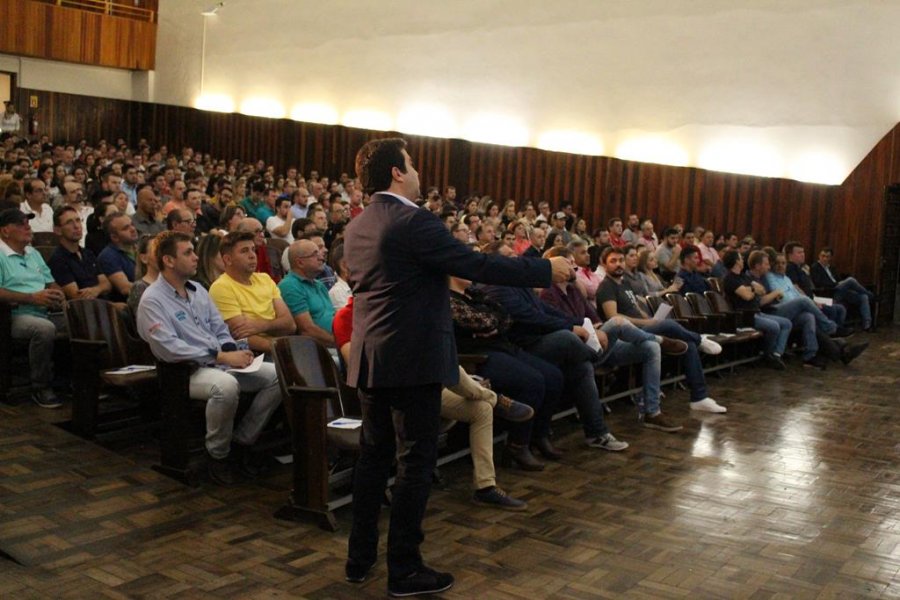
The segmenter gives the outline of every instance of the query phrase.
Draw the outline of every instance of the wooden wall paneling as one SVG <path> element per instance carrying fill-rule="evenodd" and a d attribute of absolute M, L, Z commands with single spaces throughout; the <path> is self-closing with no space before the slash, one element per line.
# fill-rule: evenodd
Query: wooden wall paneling
<path fill-rule="evenodd" d="M 900 175 L 900 124 L 880 140 L 841 187 L 624 161 L 608 157 L 590 157 L 526 148 L 516 148 L 406 135 L 424 187 L 456 185 L 460 199 L 476 191 L 502 203 L 505 199 L 548 201 L 555 207 L 570 199 L 592 228 L 604 227 L 611 216 L 626 217 L 631 211 L 654 219 L 658 230 L 679 221 L 689 228 L 700 224 L 717 232 L 751 233 L 761 242 L 779 245 L 788 239 L 798 239 L 810 248 L 810 258 L 824 244 L 835 246 L 838 269 L 855 273 L 863 282 L 873 282 L 878 275 L 877 234 L 881 229 L 883 189 Z M 387 134 L 382 132 L 199 111 L 191 108 L 156 105 L 20 89 L 17 99 L 25 114 L 29 95 L 37 95 L 41 106 L 36 112 L 41 133 L 47 132 L 55 141 L 126 137 L 133 145 L 142 136 L 155 146 L 165 142 L 175 152 L 184 144 L 225 159 L 264 160 L 281 171 L 291 164 L 307 174 L 312 168 L 330 176 L 352 171 L 355 153 L 365 141 Z M 7 15 L 11 9 L 0 5 L 0 15 Z M 0 31 L 8 32 L 8 23 L 0 22 Z"/>
<path fill-rule="evenodd" d="M 152 70 L 155 66 L 156 24 L 37 2 L 7 2 L 0 3 L 0 26 L 4 35 L 0 35 L 0 52 L 69 62 L 128 69 Z"/>

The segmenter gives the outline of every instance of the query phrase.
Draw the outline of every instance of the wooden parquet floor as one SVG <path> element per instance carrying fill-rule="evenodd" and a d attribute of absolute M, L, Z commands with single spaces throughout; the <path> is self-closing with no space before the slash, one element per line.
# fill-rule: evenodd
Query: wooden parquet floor
<path fill-rule="evenodd" d="M 469 505 L 470 466 L 465 459 L 443 468 L 449 486 L 433 492 L 426 520 L 425 560 L 456 575 L 457 583 L 447 598 L 531 599 L 536 598 L 900 598 L 900 330 L 894 327 L 869 336 L 874 346 L 852 367 L 834 366 L 824 373 L 805 371 L 795 363 L 783 374 L 749 367 L 722 379 L 710 376 L 711 395 L 729 407 L 728 415 L 688 414 L 686 391 L 669 391 L 663 406 L 686 424 L 683 433 L 667 434 L 640 429 L 630 404 L 616 401 L 608 420 L 614 433 L 633 444 L 625 453 L 612 454 L 583 447 L 579 427 L 570 421 L 555 424 L 560 445 L 569 450 L 564 460 L 537 474 L 498 469 L 500 485 L 531 504 L 528 513 L 508 513 Z M 117 453 L 80 439 L 50 423 L 61 414 L 26 406 L 0 408 L 0 551 L 18 561 L 0 559 L 0 599 L 35 598 L 384 598 L 387 574 L 382 560 L 368 583 L 355 587 L 342 581 L 349 510 L 338 512 L 341 531 L 331 535 L 309 524 L 278 521 L 271 514 L 285 500 L 288 478 L 286 467 L 262 482 L 223 489 L 210 485 L 188 488 L 150 470 L 147 447 Z"/>

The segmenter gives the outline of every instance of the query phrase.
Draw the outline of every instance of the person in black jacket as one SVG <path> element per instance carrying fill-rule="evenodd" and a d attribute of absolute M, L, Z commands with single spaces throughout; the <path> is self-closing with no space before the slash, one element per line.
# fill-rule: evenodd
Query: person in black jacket
<path fill-rule="evenodd" d="M 873 323 L 870 302 L 875 298 L 874 294 L 863 286 L 854 277 L 849 277 L 838 280 L 837 276 L 831 267 L 833 252 L 831 248 L 825 247 L 819 252 L 818 261 L 811 266 L 810 276 L 816 289 L 831 290 L 834 300 L 843 304 L 856 307 L 860 314 L 863 330 L 870 330 Z"/>
<path fill-rule="evenodd" d="M 367 193 L 373 193 L 370 205 L 345 228 L 345 257 L 354 282 L 353 341 L 346 383 L 358 388 L 363 414 L 360 455 L 354 474 L 353 522 L 345 574 L 349 582 L 364 582 L 377 557 L 378 519 L 385 488 L 395 454 L 398 462 L 392 502 L 388 548 L 388 592 L 393 595 L 440 592 L 453 586 L 452 574 L 436 572 L 425 566 L 419 548 L 424 536 L 421 528 L 436 460 L 442 386 L 451 386 L 458 381 L 458 364 L 449 302 L 448 275 L 506 285 L 544 287 L 575 274 L 566 260 L 527 259 L 515 260 L 476 253 L 454 238 L 437 216 L 413 203 L 420 195 L 418 176 L 402 138 L 371 140 L 356 155 L 356 172 Z"/>

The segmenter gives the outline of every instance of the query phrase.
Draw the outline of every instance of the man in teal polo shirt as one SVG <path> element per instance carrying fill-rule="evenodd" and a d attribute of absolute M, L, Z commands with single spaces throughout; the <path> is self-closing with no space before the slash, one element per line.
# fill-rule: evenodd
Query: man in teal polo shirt
<path fill-rule="evenodd" d="M 18 209 L 7 209 L 0 212 L 0 301 L 16 305 L 12 312 L 12 323 L 11 332 L 13 339 L 28 341 L 30 374 L 34 402 L 45 408 L 58 408 L 61 404 L 50 387 L 53 379 L 53 348 L 58 328 L 65 329 L 61 317 L 51 321 L 47 309 L 60 310 L 65 299 L 63 292 L 54 281 L 50 270 L 39 252 L 29 245 L 33 239 L 30 221 L 35 215 L 27 215 Z"/>
<path fill-rule="evenodd" d="M 294 242 L 289 248 L 290 273 L 278 284 L 281 294 L 295 320 L 299 334 L 312 337 L 330 348 L 334 348 L 334 338 L 332 332 L 332 323 L 335 313 L 326 286 L 315 278 L 322 269 L 324 262 L 316 244 L 309 240 L 300 240 Z"/>

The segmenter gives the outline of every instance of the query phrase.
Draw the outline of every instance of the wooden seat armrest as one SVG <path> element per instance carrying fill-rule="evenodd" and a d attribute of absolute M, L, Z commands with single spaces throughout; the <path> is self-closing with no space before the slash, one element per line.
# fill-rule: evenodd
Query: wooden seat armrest
<path fill-rule="evenodd" d="M 458 354 L 458 360 L 460 364 L 466 364 L 479 365 L 483 364 L 488 361 L 488 356 L 483 354 Z"/>
<path fill-rule="evenodd" d="M 106 348 L 109 344 L 104 340 L 92 340 L 80 338 L 68 338 L 73 347 L 77 347 L 81 349 L 96 349 L 98 350 Z"/>
<path fill-rule="evenodd" d="M 331 387 L 324 388 L 320 387 L 311 387 L 292 385 L 287 388 L 289 393 L 298 397 L 318 396 L 327 397 L 335 397 L 339 396 L 339 389 Z"/>

